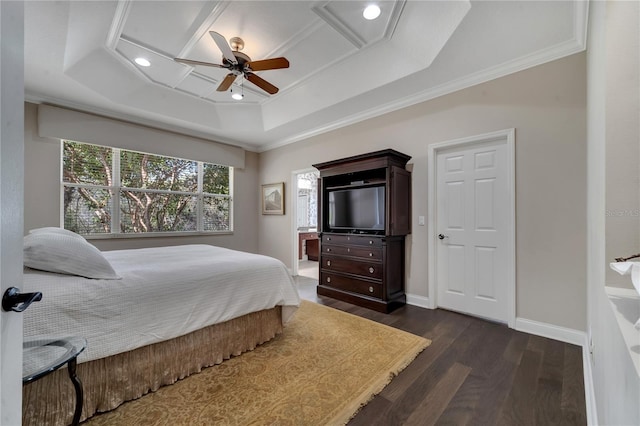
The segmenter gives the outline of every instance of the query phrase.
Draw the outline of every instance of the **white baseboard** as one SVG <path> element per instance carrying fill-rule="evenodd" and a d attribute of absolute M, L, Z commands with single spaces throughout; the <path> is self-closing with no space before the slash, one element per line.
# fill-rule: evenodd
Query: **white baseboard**
<path fill-rule="evenodd" d="M 576 345 L 582 347 L 586 338 L 586 333 L 582 331 L 567 328 L 550 324 L 522 318 L 516 318 L 515 330 L 524 332 Z"/>
<path fill-rule="evenodd" d="M 591 358 L 591 354 L 589 348 L 589 338 L 586 332 L 582 345 L 583 353 L 583 371 L 584 377 L 585 399 L 586 407 L 587 425 L 592 426 L 590 425 L 596 426 L 598 423 L 596 406 L 595 391 L 593 380 L 593 376 Z"/>
<path fill-rule="evenodd" d="M 406 294 L 406 303 L 410 305 L 416 306 L 424 308 L 431 309 L 428 297 L 421 296 L 409 294 Z"/>

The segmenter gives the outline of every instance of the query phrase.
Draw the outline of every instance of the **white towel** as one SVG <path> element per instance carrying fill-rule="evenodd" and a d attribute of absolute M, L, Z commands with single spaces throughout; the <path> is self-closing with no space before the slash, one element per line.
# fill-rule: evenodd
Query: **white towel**
<path fill-rule="evenodd" d="M 611 270 L 612 269 L 622 275 L 631 275 L 632 283 L 637 293 L 640 295 L 640 262 L 614 262 L 610 263 Z M 640 319 L 633 325 L 636 329 L 640 330 Z"/>

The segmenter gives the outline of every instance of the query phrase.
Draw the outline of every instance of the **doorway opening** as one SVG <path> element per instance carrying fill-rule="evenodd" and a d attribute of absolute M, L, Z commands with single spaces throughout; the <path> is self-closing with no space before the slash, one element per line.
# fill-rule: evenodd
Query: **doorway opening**
<path fill-rule="evenodd" d="M 319 271 L 319 251 L 318 228 L 317 220 L 318 216 L 318 198 L 317 183 L 319 176 L 319 172 L 315 169 L 307 169 L 298 172 L 294 172 L 293 181 L 295 183 L 294 188 L 295 211 L 294 215 L 295 238 L 294 247 L 294 275 L 298 275 L 316 280 L 318 279 Z"/>

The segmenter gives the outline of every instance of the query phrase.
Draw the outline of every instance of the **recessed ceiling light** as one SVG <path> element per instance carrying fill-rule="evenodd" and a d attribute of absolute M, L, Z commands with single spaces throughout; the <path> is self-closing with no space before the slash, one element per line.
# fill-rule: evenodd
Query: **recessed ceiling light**
<path fill-rule="evenodd" d="M 368 20 L 373 20 L 377 18 L 380 14 L 381 12 L 380 7 L 374 4 L 371 4 L 364 9 L 363 13 L 363 17 Z"/>
<path fill-rule="evenodd" d="M 135 62 L 139 65 L 145 67 L 149 67 L 151 64 L 147 59 L 140 57 L 136 58 L 135 57 Z"/>
<path fill-rule="evenodd" d="M 240 93 L 236 92 L 231 94 L 232 98 L 236 100 L 241 100 L 243 99 L 243 95 Z"/>

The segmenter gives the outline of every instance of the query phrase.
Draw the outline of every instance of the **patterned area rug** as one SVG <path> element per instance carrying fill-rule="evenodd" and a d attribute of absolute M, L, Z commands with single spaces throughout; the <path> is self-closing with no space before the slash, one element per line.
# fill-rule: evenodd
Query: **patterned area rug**
<path fill-rule="evenodd" d="M 262 425 L 267 424 L 290 425 L 328 425 L 345 424 L 369 401 L 378 393 L 425 348 L 430 344 L 429 340 L 325 306 L 305 301 L 282 334 L 252 351 L 226 361 L 134 401 L 126 403 L 115 410 L 92 418 L 85 424 L 92 425 Z"/>

